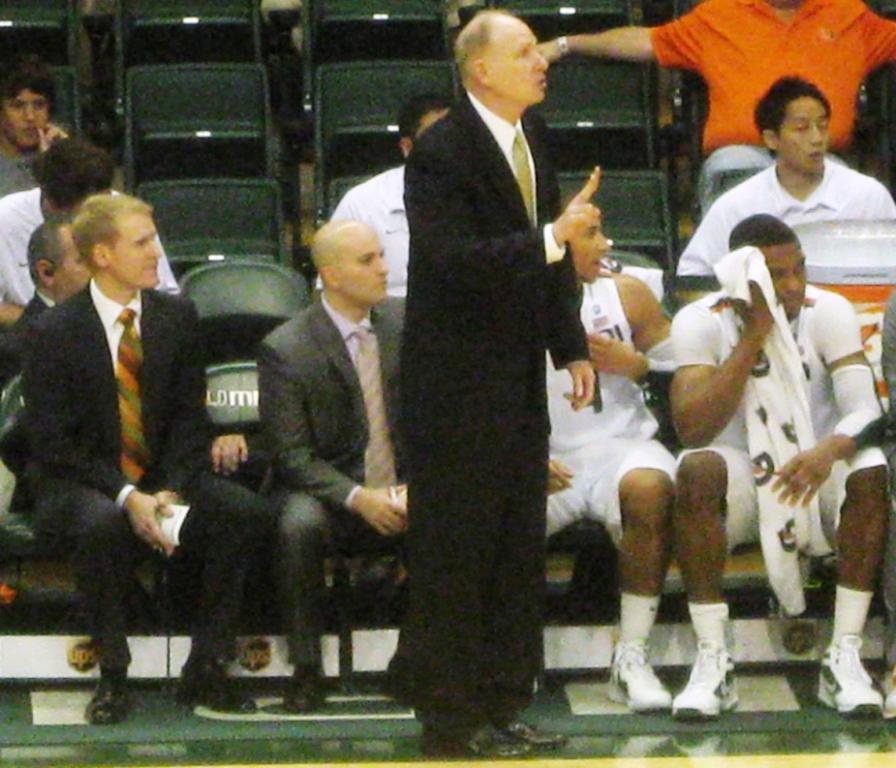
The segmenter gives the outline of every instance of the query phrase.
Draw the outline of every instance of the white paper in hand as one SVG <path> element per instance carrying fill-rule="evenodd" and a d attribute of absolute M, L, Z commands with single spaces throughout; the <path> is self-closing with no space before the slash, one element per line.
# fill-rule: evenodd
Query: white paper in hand
<path fill-rule="evenodd" d="M 179 546 L 180 542 L 179 537 L 179 533 L 186 517 L 191 508 L 189 505 L 179 504 L 169 504 L 166 508 L 172 512 L 171 516 L 159 516 L 159 525 L 163 534 L 175 546 Z"/>

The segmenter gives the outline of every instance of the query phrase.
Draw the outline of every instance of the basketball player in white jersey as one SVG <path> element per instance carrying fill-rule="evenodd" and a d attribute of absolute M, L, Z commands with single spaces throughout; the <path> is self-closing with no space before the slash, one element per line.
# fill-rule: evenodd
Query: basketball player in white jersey
<path fill-rule="evenodd" d="M 673 716 L 682 719 L 710 719 L 735 708 L 739 700 L 727 635 L 729 612 L 722 587 L 725 560 L 730 547 L 767 538 L 763 559 L 781 568 L 775 552 L 797 552 L 796 522 L 774 531 L 781 519 L 767 513 L 775 497 L 758 493 L 767 485 L 782 506 L 794 508 L 793 517 L 811 524 L 810 501 L 817 496 L 819 523 L 825 544 L 837 554 L 837 579 L 830 643 L 820 662 L 818 700 L 848 717 L 876 716 L 896 710 L 896 696 L 888 694 L 886 703 L 861 662 L 862 639 L 883 553 L 888 507 L 886 458 L 879 448 L 863 446 L 856 438 L 881 412 L 855 311 L 845 298 L 807 283 L 805 258 L 796 233 L 779 218 L 761 213 L 747 217 L 733 228 L 728 241 L 732 252 L 749 245 L 761 250 L 774 293 L 772 309 L 757 289 L 749 305 L 734 302 L 723 292 L 709 294 L 678 311 L 671 332 L 677 366 L 670 393 L 671 411 L 684 446 L 677 477 L 677 506 L 673 516 L 678 562 L 688 595 L 689 611 L 699 645 L 689 681 L 673 702 Z M 769 375 L 768 339 L 777 324 L 771 312 L 781 307 L 802 363 L 812 433 L 796 436 L 792 420 L 777 427 L 798 450 L 790 459 L 778 458 L 757 442 L 750 443 L 750 423 L 775 423 L 767 405 L 747 396 L 748 383 Z M 776 591 L 783 615 L 798 616 L 806 609 L 785 611 L 784 600 L 805 606 L 798 577 L 796 598 L 792 587 Z M 778 396 L 796 398 L 796 392 L 784 389 Z"/>
<path fill-rule="evenodd" d="M 548 365 L 548 396 L 551 420 L 551 485 L 547 511 L 548 536 L 585 517 L 603 523 L 618 547 L 622 594 L 620 637 L 614 651 L 609 691 L 611 697 L 635 711 L 669 710 L 672 698 L 649 664 L 647 641 L 654 622 L 671 551 L 671 514 L 674 497 L 675 458 L 654 438 L 659 426 L 645 405 L 641 383 L 651 368 L 671 370 L 672 353 L 669 338 L 669 322 L 652 291 L 637 278 L 610 273 L 602 263 L 610 244 L 597 226 L 571 248 L 582 291 L 581 319 L 588 335 L 592 363 L 598 373 L 602 406 L 573 411 L 563 396 L 569 389 L 560 372 Z"/>

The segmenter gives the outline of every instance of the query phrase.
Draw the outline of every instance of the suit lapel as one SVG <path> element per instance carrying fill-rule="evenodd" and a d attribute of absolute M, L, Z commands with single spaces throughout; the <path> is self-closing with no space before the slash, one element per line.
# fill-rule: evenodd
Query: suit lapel
<path fill-rule="evenodd" d="M 336 371 L 343 382 L 350 390 L 355 408 L 361 417 L 365 418 L 366 411 L 356 370 L 350 357 L 344 341 L 339 331 L 320 302 L 312 306 L 309 315 L 309 329 L 314 342 Z"/>
<path fill-rule="evenodd" d="M 554 212 L 555 201 L 549 197 L 549 188 L 545 181 L 548 171 L 549 160 L 546 148 L 542 142 L 541 132 L 533 128 L 531 119 L 528 112 L 522 119 L 524 132 L 533 158 L 536 184 L 537 215 L 540 223 L 550 219 Z"/>
<path fill-rule="evenodd" d="M 89 288 L 68 300 L 81 303 L 80 314 L 83 321 L 83 347 L 72 352 L 78 355 L 81 367 L 86 374 L 86 385 L 84 395 L 88 402 L 92 400 L 96 405 L 96 411 L 93 415 L 99 431 L 116 451 L 120 450 L 120 424 L 118 406 L 117 380 L 106 334 L 99 316 L 90 296 Z"/>
<path fill-rule="evenodd" d="M 166 318 L 164 313 L 159 313 L 153 293 L 144 290 L 141 294 L 142 307 L 140 331 L 143 353 L 143 360 L 140 377 L 141 405 L 144 434 L 151 451 L 156 445 L 156 436 L 154 427 L 158 424 L 159 399 L 162 395 L 157 385 L 164 380 L 164 356 L 166 337 L 170 340 L 173 329 L 166 329 Z"/>
<path fill-rule="evenodd" d="M 467 132 L 472 137 L 471 148 L 475 156 L 475 168 L 483 170 L 482 177 L 493 187 L 497 199 L 501 200 L 509 213 L 517 219 L 514 229 L 531 226 L 523 199 L 515 177 L 496 140 L 467 97 L 465 96 L 456 107 L 457 119 L 464 124 Z M 536 165 L 536 181 L 538 175 Z"/>

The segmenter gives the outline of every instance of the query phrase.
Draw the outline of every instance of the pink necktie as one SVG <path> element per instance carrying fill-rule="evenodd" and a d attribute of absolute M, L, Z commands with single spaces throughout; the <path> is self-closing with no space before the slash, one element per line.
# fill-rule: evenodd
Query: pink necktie
<path fill-rule="evenodd" d="M 369 437 L 365 455 L 365 484 L 371 487 L 378 488 L 394 485 L 396 481 L 394 454 L 388 426 L 382 389 L 382 380 L 377 339 L 371 331 L 363 328 L 357 333 L 360 341 L 357 363 L 357 370 L 367 412 Z"/>

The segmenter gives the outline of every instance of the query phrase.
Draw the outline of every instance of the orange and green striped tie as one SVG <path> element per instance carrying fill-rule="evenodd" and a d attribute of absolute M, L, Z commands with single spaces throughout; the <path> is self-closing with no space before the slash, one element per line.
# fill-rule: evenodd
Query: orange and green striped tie
<path fill-rule="evenodd" d="M 144 473 L 149 461 L 149 453 L 143 430 L 141 398 L 139 376 L 143 360 L 142 344 L 134 324 L 136 314 L 134 310 L 126 308 L 120 314 L 118 320 L 125 328 L 119 344 L 116 374 L 118 386 L 118 399 L 121 428 L 121 450 L 120 463 L 123 474 L 132 482 L 137 483 Z"/>

